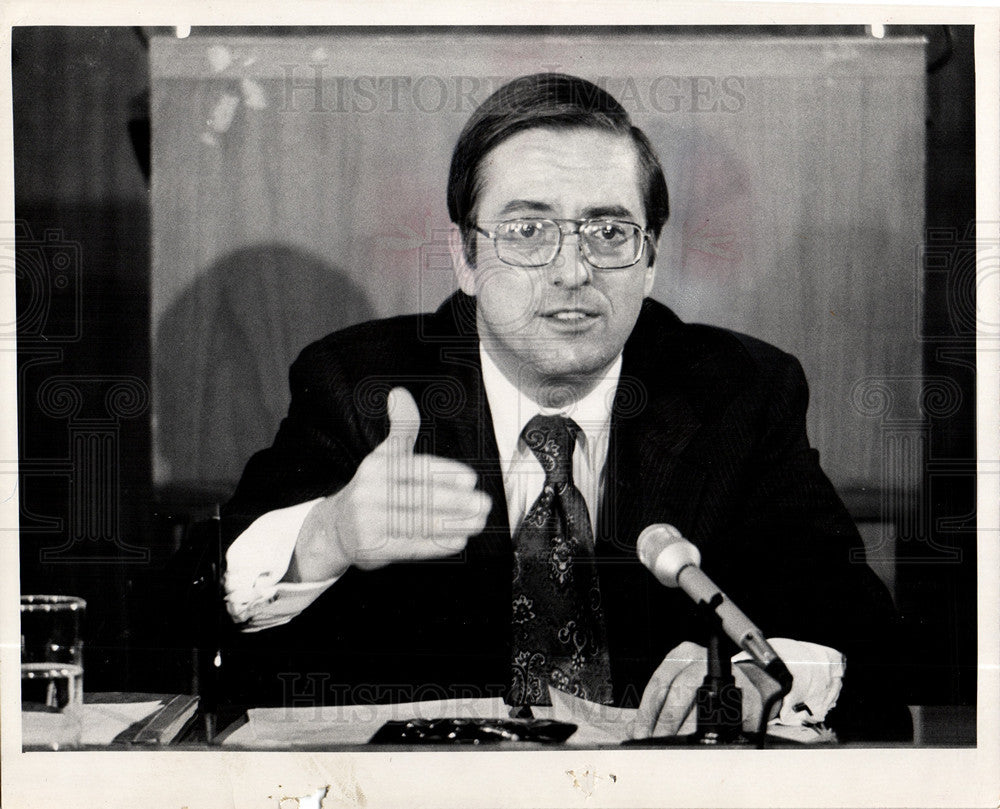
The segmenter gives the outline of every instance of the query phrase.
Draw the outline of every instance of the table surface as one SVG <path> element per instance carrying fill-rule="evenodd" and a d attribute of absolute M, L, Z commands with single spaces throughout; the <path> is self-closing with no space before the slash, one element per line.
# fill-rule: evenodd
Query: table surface
<path fill-rule="evenodd" d="M 927 705 L 910 707 L 914 723 L 914 740 L 910 743 L 850 743 L 838 747 L 885 748 L 932 747 L 971 747 L 976 745 L 976 707 L 969 705 Z M 158 748 L 172 750 L 219 750 L 226 736 L 247 720 L 244 712 L 233 719 L 233 715 L 221 717 L 221 730 L 211 743 L 207 741 L 204 717 L 200 715 L 175 742 Z M 123 692 L 104 692 L 87 694 L 86 702 L 94 704 L 148 701 L 170 695 Z M 550 749 L 559 746 L 533 743 L 501 743 L 497 744 L 469 744 L 447 745 L 450 750 L 482 750 L 515 749 L 519 750 Z M 374 750 L 372 745 L 294 745 L 295 751 L 350 750 Z M 629 744 L 628 749 L 657 749 L 666 746 L 676 746 L 676 742 L 663 743 L 651 741 Z M 427 749 L 427 745 L 377 745 L 378 750 L 389 751 Z M 769 740 L 768 747 L 797 748 L 804 749 L 813 746 Z M 112 747 L 117 750 L 150 750 L 150 745 L 126 745 L 116 744 Z M 597 745 L 592 749 L 621 749 L 620 745 Z M 248 748 L 226 745 L 225 750 L 239 750 Z M 91 750 L 111 748 L 90 746 L 83 748 Z M 708 749 L 713 746 L 696 745 Z"/>

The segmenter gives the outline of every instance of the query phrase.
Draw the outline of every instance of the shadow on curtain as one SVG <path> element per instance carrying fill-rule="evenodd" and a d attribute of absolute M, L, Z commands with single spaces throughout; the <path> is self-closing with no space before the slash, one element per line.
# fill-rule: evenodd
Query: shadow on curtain
<path fill-rule="evenodd" d="M 289 403 L 287 376 L 289 366 L 306 345 L 332 331 L 373 318 L 373 309 L 367 297 L 348 275 L 325 260 L 300 249 L 282 244 L 261 244 L 234 251 L 219 259 L 173 302 L 163 316 L 155 337 L 154 376 L 159 454 L 156 460 L 167 479 L 192 488 L 232 488 L 250 455 L 270 444 Z"/>

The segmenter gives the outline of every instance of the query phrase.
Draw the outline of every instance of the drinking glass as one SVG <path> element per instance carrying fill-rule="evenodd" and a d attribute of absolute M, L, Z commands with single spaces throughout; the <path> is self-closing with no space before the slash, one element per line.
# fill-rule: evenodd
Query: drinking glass
<path fill-rule="evenodd" d="M 38 746 L 56 749 L 77 746 L 80 738 L 80 722 L 76 713 L 83 700 L 83 668 L 81 622 L 87 605 L 83 598 L 59 595 L 23 595 L 21 599 L 21 673 L 23 741 L 25 746 Z"/>

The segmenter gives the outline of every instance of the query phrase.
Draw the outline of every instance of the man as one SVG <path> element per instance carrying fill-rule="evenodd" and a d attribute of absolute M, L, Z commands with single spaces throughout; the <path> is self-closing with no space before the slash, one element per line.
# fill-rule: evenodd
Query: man
<path fill-rule="evenodd" d="M 708 630 L 685 595 L 662 587 L 636 559 L 636 538 L 647 525 L 669 522 L 700 548 L 703 567 L 769 636 L 792 639 L 782 648 L 820 677 L 808 704 L 782 707 L 782 715 L 824 714 L 836 699 L 842 653 L 848 668 L 834 718 L 841 734 L 904 735 L 889 676 L 893 615 L 889 594 L 867 566 L 850 561 L 861 540 L 805 438 L 806 382 L 795 359 L 753 338 L 706 326 L 687 325 L 651 298 L 657 242 L 669 210 L 663 172 L 647 139 L 610 95 L 585 80 L 552 73 L 523 77 L 498 90 L 473 114 L 454 149 L 448 191 L 458 292 L 433 313 L 366 323 L 329 336 L 306 349 L 291 369 L 292 403 L 272 447 L 252 457 L 224 516 L 228 542 L 227 607 L 241 630 L 225 664 L 234 698 L 254 702 L 410 701 L 425 696 L 502 696 L 515 706 L 547 704 L 550 686 L 602 703 L 640 706 L 635 735 L 678 730 L 668 705 L 698 667 L 685 664 L 692 642 L 705 645 Z"/>

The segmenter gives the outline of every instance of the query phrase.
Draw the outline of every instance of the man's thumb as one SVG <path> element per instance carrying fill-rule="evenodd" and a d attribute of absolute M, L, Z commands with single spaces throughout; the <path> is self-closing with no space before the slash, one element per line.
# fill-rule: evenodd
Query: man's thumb
<path fill-rule="evenodd" d="M 387 399 L 387 406 L 390 424 L 390 430 L 386 442 L 390 448 L 405 452 L 412 452 L 415 444 L 420 425 L 420 416 L 415 400 L 409 391 L 403 387 L 395 387 L 389 393 Z"/>

